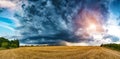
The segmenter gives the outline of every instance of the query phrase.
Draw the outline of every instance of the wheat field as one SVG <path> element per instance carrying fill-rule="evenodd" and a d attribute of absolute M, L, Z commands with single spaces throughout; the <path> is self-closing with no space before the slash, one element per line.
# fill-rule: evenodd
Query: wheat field
<path fill-rule="evenodd" d="M 88 47 L 82 46 L 49 46 L 45 47 L 22 47 L 14 49 L 2 50 L 0 50 L 0 59 L 120 59 L 120 52 L 116 51 L 101 47 L 97 47 L 87 46 Z"/>

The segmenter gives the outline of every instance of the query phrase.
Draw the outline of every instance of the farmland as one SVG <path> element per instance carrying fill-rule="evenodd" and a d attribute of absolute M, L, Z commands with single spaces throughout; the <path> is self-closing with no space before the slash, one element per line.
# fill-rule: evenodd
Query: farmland
<path fill-rule="evenodd" d="M 0 59 L 120 59 L 120 52 L 113 50 L 102 47 L 93 46 L 95 47 L 89 46 L 48 46 L 44 47 L 22 47 L 13 49 L 1 50 L 0 51 Z"/>

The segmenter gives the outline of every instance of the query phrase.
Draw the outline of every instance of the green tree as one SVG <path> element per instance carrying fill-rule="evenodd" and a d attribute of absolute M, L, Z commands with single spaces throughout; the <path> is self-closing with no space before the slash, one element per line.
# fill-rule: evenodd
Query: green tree
<path fill-rule="evenodd" d="M 5 38 L 1 37 L 0 38 L 0 48 L 2 44 L 2 42 L 9 42 L 9 40 Z"/>
<path fill-rule="evenodd" d="M 16 48 L 19 47 L 19 40 L 11 40 L 10 45 L 12 48 Z"/>
<path fill-rule="evenodd" d="M 17 45 L 12 43 L 11 46 L 13 48 L 17 48 Z"/>
<path fill-rule="evenodd" d="M 8 49 L 9 47 L 9 43 L 7 42 L 2 42 L 1 47 L 6 48 Z"/>
<path fill-rule="evenodd" d="M 15 48 L 19 47 L 19 40 L 15 39 L 17 40 L 12 40 L 10 41 L 7 39 L 3 37 L 0 37 L 0 47 L 7 48 Z"/>
<path fill-rule="evenodd" d="M 19 39 L 15 40 L 15 42 L 18 48 L 19 46 L 19 40 L 17 40 Z"/>

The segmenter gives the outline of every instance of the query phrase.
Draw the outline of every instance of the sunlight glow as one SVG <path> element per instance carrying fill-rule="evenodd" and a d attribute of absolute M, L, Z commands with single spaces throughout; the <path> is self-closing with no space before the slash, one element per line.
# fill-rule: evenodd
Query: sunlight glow
<path fill-rule="evenodd" d="M 96 25 L 94 24 L 90 24 L 88 28 L 90 30 L 96 30 Z"/>

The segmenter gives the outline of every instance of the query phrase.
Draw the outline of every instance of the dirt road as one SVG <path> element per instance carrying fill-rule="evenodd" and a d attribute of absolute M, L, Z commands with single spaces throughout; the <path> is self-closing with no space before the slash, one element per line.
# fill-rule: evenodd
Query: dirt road
<path fill-rule="evenodd" d="M 120 59 L 120 52 L 113 50 L 105 48 L 99 47 L 74 47 L 58 46 L 59 47 L 55 46 L 53 47 L 23 47 L 15 49 L 1 50 L 0 53 L 0 59 Z"/>

